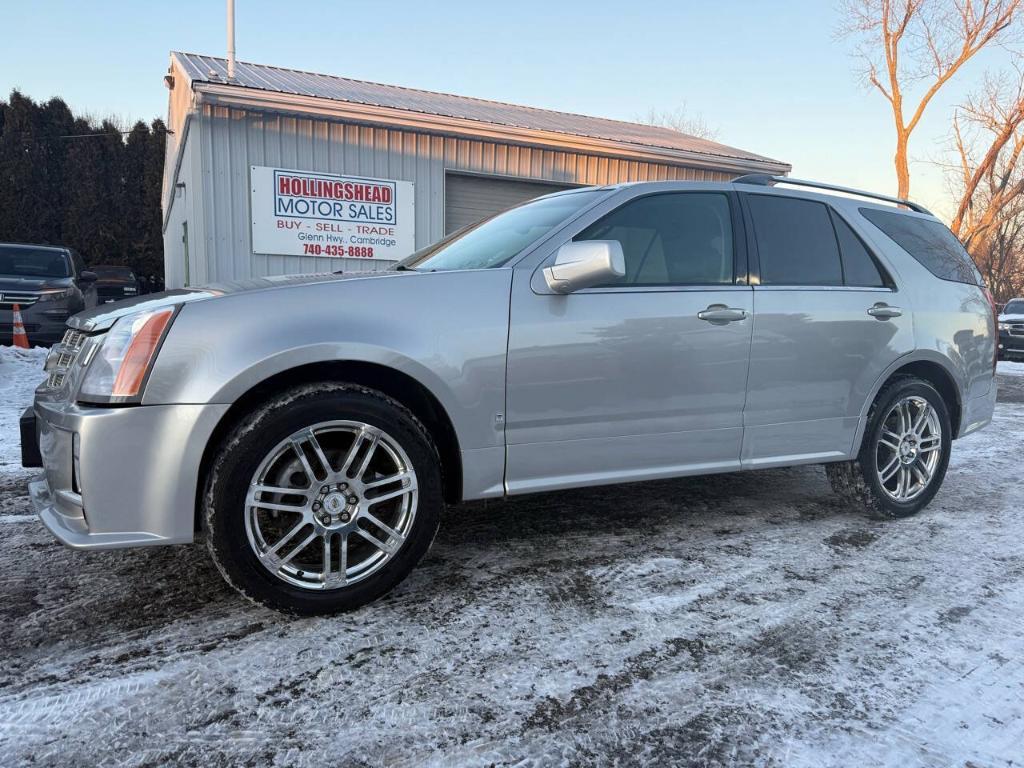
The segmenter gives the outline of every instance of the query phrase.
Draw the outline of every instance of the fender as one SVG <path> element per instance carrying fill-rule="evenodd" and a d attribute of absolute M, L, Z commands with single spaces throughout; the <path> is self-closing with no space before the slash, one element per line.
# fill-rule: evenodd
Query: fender
<path fill-rule="evenodd" d="M 867 421 L 868 414 L 879 392 L 888 380 L 900 369 L 915 362 L 927 362 L 936 364 L 942 368 L 953 383 L 958 406 L 962 413 L 963 403 L 963 388 L 962 377 L 958 375 L 955 368 L 949 359 L 933 350 L 919 349 L 898 358 L 877 377 L 861 409 L 857 430 L 855 434 L 851 455 L 856 457 L 859 453 Z M 954 424 L 954 430 L 958 433 L 960 429 L 960 424 Z"/>
<path fill-rule="evenodd" d="M 373 345 L 354 342 L 318 342 L 290 348 L 253 362 L 224 383 L 211 397 L 211 403 L 232 403 L 254 387 L 278 374 L 309 364 L 329 362 L 350 362 L 373 363 L 405 374 L 416 380 L 433 395 L 449 414 L 454 410 L 461 407 L 454 392 L 434 371 L 398 350 Z"/>
<path fill-rule="evenodd" d="M 183 305 L 159 352 L 147 385 L 143 404 L 229 404 L 263 380 L 292 368 L 316 362 L 357 361 L 382 365 L 409 375 L 430 391 L 447 412 L 463 450 L 504 448 L 504 433 L 496 427 L 496 415 L 503 413 L 511 269 L 426 273 L 392 273 L 372 279 L 347 279 L 291 285 L 236 293 Z"/>

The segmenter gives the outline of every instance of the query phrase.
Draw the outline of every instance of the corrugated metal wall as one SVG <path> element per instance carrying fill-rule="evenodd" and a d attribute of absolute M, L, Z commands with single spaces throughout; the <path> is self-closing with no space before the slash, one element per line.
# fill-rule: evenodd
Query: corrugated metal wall
<path fill-rule="evenodd" d="M 168 120 L 167 125 L 168 131 L 165 138 L 165 166 L 173 169 L 177 156 L 179 143 L 185 139 L 184 125 L 191 108 L 193 96 L 193 90 L 189 86 L 188 77 L 172 57 L 172 62 L 170 74 L 174 79 L 175 87 L 169 91 L 168 102 Z M 161 201 L 165 211 L 169 202 L 170 186 L 172 175 L 165 171 L 163 181 Z"/>
<path fill-rule="evenodd" d="M 716 181 L 730 179 L 736 174 L 553 150 L 423 134 L 403 130 L 356 125 L 280 114 L 204 106 L 192 127 L 202 156 L 202 198 L 193 198 L 192 211 L 202 207 L 205 221 L 189 222 L 202 252 L 193 253 L 192 284 L 253 276 L 324 271 L 366 271 L 380 268 L 384 262 L 316 257 L 253 255 L 250 242 L 249 165 L 269 166 L 412 181 L 415 185 L 416 248 L 440 239 L 444 233 L 444 187 L 446 170 L 583 184 L 603 184 L 631 181 L 679 179 Z"/>
<path fill-rule="evenodd" d="M 191 131 L 186 138 L 175 188 L 170 191 L 170 205 L 169 214 L 163 234 L 164 251 L 165 283 L 168 288 L 200 284 L 206 280 L 196 280 L 197 258 L 205 275 L 205 258 L 200 256 L 205 250 L 205 243 L 200 240 L 203 229 L 202 189 L 199 180 L 202 175 L 198 145 L 197 133 Z"/>

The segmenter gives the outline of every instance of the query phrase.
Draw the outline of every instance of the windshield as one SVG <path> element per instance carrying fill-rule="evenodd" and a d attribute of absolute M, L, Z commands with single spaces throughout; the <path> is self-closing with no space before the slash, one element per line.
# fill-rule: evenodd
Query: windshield
<path fill-rule="evenodd" d="M 1003 314 L 1024 314 L 1024 300 L 1014 300 L 1007 303 L 1003 310 Z"/>
<path fill-rule="evenodd" d="M 414 269 L 424 271 L 476 269 L 486 269 L 501 266 L 529 245 L 550 232 L 555 227 L 607 192 L 603 190 L 587 190 L 538 199 L 503 212 L 457 232 L 434 244 L 415 253 L 399 264 L 397 268 Z"/>
<path fill-rule="evenodd" d="M 0 245 L 0 274 L 11 276 L 42 277 L 66 277 L 70 276 L 68 260 L 63 251 L 46 248 L 36 248 L 28 246 Z"/>
<path fill-rule="evenodd" d="M 95 266 L 90 269 L 94 272 L 102 279 L 113 279 L 132 280 L 136 279 L 134 274 L 131 269 L 127 267 L 111 266 Z"/>

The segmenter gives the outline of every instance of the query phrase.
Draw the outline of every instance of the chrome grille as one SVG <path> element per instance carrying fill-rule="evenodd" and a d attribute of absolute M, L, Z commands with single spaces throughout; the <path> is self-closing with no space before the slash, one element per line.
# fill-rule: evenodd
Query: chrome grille
<path fill-rule="evenodd" d="M 1010 335 L 1015 336 L 1019 336 L 1024 337 L 1024 323 L 1014 323 L 1009 325 L 1009 331 Z"/>
<path fill-rule="evenodd" d="M 87 336 L 79 331 L 68 329 L 61 342 L 53 347 L 46 363 L 46 368 L 48 372 L 47 387 L 53 389 L 59 389 L 65 384 L 69 371 L 76 361 L 87 338 Z"/>
<path fill-rule="evenodd" d="M 39 297 L 39 293 L 18 291 L 0 291 L 0 308 L 5 309 L 12 309 L 15 304 L 18 304 L 20 309 L 30 306 L 38 301 Z"/>

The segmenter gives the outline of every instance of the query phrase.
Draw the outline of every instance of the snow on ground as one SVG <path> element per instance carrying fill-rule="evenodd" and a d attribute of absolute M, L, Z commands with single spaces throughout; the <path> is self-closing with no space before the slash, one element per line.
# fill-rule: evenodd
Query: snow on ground
<path fill-rule="evenodd" d="M 1024 363 L 1001 361 L 997 365 L 997 378 L 1000 386 L 999 395 L 1001 401 L 1024 404 Z"/>
<path fill-rule="evenodd" d="M 18 419 L 26 407 L 31 404 L 34 390 L 44 378 L 43 365 L 49 349 L 37 347 L 26 350 L 0 344 L 0 477 L 6 474 L 24 475 L 21 466 L 20 441 L 18 426 Z"/>
<path fill-rule="evenodd" d="M 356 613 L 329 619 L 290 620 L 245 603 L 223 584 L 201 546 L 83 554 L 62 549 L 28 513 L 21 481 L 0 484 L 0 648 L 0 751 L 6 763 L 153 765 L 571 765 L 1020 766 L 1024 753 L 1024 492 L 1021 445 L 1024 397 L 1000 403 L 991 427 L 956 443 L 946 483 L 928 510 L 907 521 L 878 523 L 840 507 L 818 467 L 776 470 L 548 494 L 451 510 L 423 565 L 389 597 Z M 1024 372 L 1000 364 L 1000 386 L 1024 383 Z"/>
<path fill-rule="evenodd" d="M 1024 376 L 1024 362 L 1012 361 L 999 361 L 997 364 L 997 371 L 999 374 Z"/>

